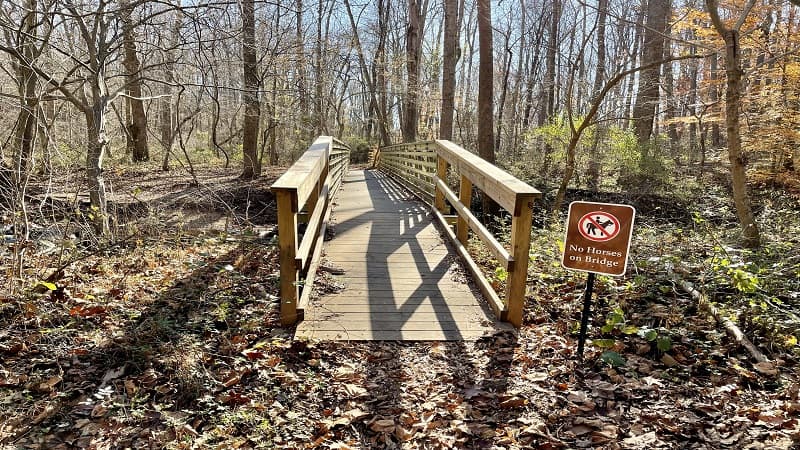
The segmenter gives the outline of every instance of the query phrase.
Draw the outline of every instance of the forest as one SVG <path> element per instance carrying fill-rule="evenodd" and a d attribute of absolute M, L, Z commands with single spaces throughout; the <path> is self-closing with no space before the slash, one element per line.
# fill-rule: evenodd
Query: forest
<path fill-rule="evenodd" d="M 800 443 L 800 11 L 796 0 L 317 0 L 0 0 L 0 229 L 0 448 L 484 448 L 488 449 L 557 448 L 796 448 Z M 376 148 L 417 141 L 450 140 L 543 192 L 535 205 L 522 327 L 469 342 L 333 342 L 294 340 L 292 327 L 281 326 L 276 200 L 269 187 L 320 136 L 334 136 L 350 147 L 350 167 L 371 167 Z M 598 276 L 585 355 L 575 353 L 586 275 L 560 266 L 567 205 L 576 200 L 627 204 L 637 209 L 627 273 L 623 277 Z M 491 256 L 469 247 L 488 279 L 501 286 L 507 276 Z M 321 292 L 339 290 L 336 273 L 321 271 L 313 288 Z M 485 207 L 482 222 L 504 225 L 504 215 Z"/>

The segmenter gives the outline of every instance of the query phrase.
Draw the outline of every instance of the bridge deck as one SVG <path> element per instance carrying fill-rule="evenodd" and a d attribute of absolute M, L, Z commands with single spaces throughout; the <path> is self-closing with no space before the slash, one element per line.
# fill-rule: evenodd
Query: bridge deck
<path fill-rule="evenodd" d="M 305 309 L 305 319 L 297 326 L 296 337 L 330 340 L 473 340 L 507 325 L 496 323 L 491 312 L 471 285 L 455 254 L 445 242 L 431 220 L 430 209 L 378 171 L 351 170 L 346 177 L 334 207 L 332 217 L 334 237 L 324 245 L 327 264 L 345 270 L 337 279 L 345 287 L 339 292 L 316 296 Z"/>

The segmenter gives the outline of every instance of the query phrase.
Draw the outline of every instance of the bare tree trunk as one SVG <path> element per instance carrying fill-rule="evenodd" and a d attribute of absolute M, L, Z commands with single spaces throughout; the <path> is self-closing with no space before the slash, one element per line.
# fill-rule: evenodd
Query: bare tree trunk
<path fill-rule="evenodd" d="M 322 135 L 327 128 L 326 119 L 324 112 L 323 83 L 324 74 L 322 68 L 323 60 L 323 15 L 325 11 L 324 5 L 324 1 L 318 0 L 317 5 L 317 19 L 316 38 L 314 58 L 315 84 L 314 109 L 315 121 L 316 125 L 315 130 L 315 135 Z"/>
<path fill-rule="evenodd" d="M 541 106 L 538 124 L 541 128 L 549 119 L 550 120 L 555 111 L 555 95 L 556 73 L 556 60 L 559 43 L 558 37 L 559 31 L 559 25 L 561 14 L 561 0 L 552 0 L 552 5 L 550 25 L 546 56 L 546 68 L 545 77 L 543 81 L 543 93 L 544 101 Z"/>
<path fill-rule="evenodd" d="M 402 127 L 404 142 L 412 142 L 416 140 L 419 117 L 419 82 L 421 62 L 421 49 L 423 37 L 424 17 L 423 7 L 419 0 L 408 0 L 408 23 L 406 31 L 406 71 L 407 77 L 405 101 L 403 107 L 403 122 Z"/>
<path fill-rule="evenodd" d="M 440 139 L 452 140 L 453 124 L 455 93 L 455 79 L 457 56 L 458 29 L 459 21 L 457 15 L 458 0 L 444 0 L 444 24 L 443 57 L 442 92 L 441 115 L 439 134 Z"/>
<path fill-rule="evenodd" d="M 303 0 L 296 0 L 296 56 L 296 69 L 295 69 L 299 103 L 299 111 L 300 119 L 298 122 L 300 129 L 300 136 L 309 137 L 309 107 L 307 87 L 305 47 L 303 32 Z"/>
<path fill-rule="evenodd" d="M 741 67 L 741 60 L 739 40 L 739 30 L 754 4 L 754 0 L 749 0 L 736 24 L 731 29 L 720 19 L 716 0 L 706 0 L 706 4 L 712 19 L 712 23 L 725 42 L 726 90 L 725 118 L 729 160 L 731 169 L 733 196 L 738 218 L 743 231 L 743 245 L 751 248 L 760 246 L 760 233 L 752 211 L 751 202 L 747 189 L 746 172 L 746 165 L 741 145 L 739 111 L 742 92 L 742 81 L 743 71 Z"/>
<path fill-rule="evenodd" d="M 500 153 L 501 137 L 502 137 L 504 112 L 508 90 L 511 62 L 513 58 L 513 53 L 509 45 L 511 30 L 509 29 L 505 35 L 504 46 L 503 81 L 501 85 L 501 90 L 497 108 L 497 127 L 495 136 L 494 151 Z"/>
<path fill-rule="evenodd" d="M 105 93 L 96 81 L 92 87 L 93 95 L 92 106 L 84 109 L 87 129 L 87 147 L 86 170 L 87 183 L 89 188 L 90 202 L 92 209 L 90 216 L 96 232 L 102 235 L 108 235 L 110 231 L 107 207 L 107 202 L 103 172 L 103 165 L 108 143 L 105 132 Z"/>
<path fill-rule="evenodd" d="M 147 141 L 147 121 L 142 96 L 142 87 L 140 69 L 140 63 L 137 53 L 134 25 L 132 21 L 133 7 L 128 5 L 128 1 L 122 1 L 120 14 L 122 22 L 124 55 L 123 62 L 128 93 L 127 101 L 131 119 L 128 125 L 128 137 L 131 141 L 132 161 L 141 162 L 149 160 L 149 151 Z"/>
<path fill-rule="evenodd" d="M 370 94 L 370 100 L 373 110 L 378 112 L 379 131 L 381 136 L 381 140 L 384 146 L 391 145 L 391 140 L 387 127 L 388 123 L 386 115 L 386 111 L 379 107 L 376 89 L 376 83 L 374 79 L 371 75 L 368 69 L 365 55 L 358 33 L 358 29 L 352 9 L 349 0 L 344 0 L 344 2 L 353 33 L 353 43 L 356 49 L 358 55 L 362 76 L 363 76 Z"/>
<path fill-rule="evenodd" d="M 477 0 L 479 52 L 478 120 L 478 153 L 485 160 L 491 163 L 495 163 L 494 141 L 493 136 L 494 130 L 493 91 L 493 74 L 494 68 L 491 5 L 491 0 Z M 492 217 L 497 211 L 497 205 L 484 193 L 483 198 L 483 209 L 484 217 Z"/>
<path fill-rule="evenodd" d="M 713 53 L 710 57 L 710 69 L 711 83 L 709 97 L 713 105 L 712 110 L 716 114 L 721 115 L 720 108 L 718 105 L 719 99 L 719 94 L 716 81 L 719 80 L 718 55 Z M 722 142 L 720 126 L 718 121 L 714 121 L 711 125 L 711 144 L 713 148 L 718 148 L 722 146 Z"/>
<path fill-rule="evenodd" d="M 20 97 L 20 108 L 15 126 L 14 137 L 16 172 L 18 186 L 27 175 L 30 169 L 33 154 L 36 126 L 37 122 L 36 113 L 38 106 L 38 99 L 36 93 L 38 78 L 34 70 L 27 63 L 20 61 L 14 61 L 13 65 L 18 79 L 18 89 Z M 27 10 L 22 22 L 22 29 L 18 36 L 18 51 L 22 54 L 25 61 L 32 62 L 38 53 L 35 46 L 37 37 L 37 0 L 28 0 L 25 5 Z"/>
<path fill-rule="evenodd" d="M 652 136 L 654 121 L 659 99 L 659 82 L 660 66 L 655 66 L 639 73 L 639 86 L 633 111 L 634 131 L 640 145 L 646 144 Z M 664 35 L 666 28 L 666 19 L 669 8 L 669 0 L 649 0 L 647 7 L 647 25 L 644 35 L 644 42 L 642 48 L 642 66 L 663 59 L 664 47 Z M 642 158 L 648 157 L 644 148 Z"/>
<path fill-rule="evenodd" d="M 640 56 L 640 49 L 642 42 L 642 38 L 645 16 L 645 12 L 647 0 L 641 0 L 640 5 L 640 10 L 638 13 L 636 26 L 634 32 L 634 36 L 631 54 L 631 68 L 636 67 L 638 59 Z M 629 77 L 626 89 L 624 90 L 625 98 L 624 110 L 628 118 L 634 118 L 633 105 L 633 93 L 636 77 Z M 632 121 L 629 121 L 627 127 L 632 125 Z M 621 21 L 619 26 L 622 26 Z"/>
<path fill-rule="evenodd" d="M 243 0 L 241 5 L 242 13 L 243 40 L 242 47 L 244 92 L 244 104 L 245 108 L 243 130 L 243 167 L 242 178 L 254 178 L 260 175 L 261 169 L 258 154 L 258 142 L 260 114 L 258 67 L 255 42 L 255 13 L 254 0 Z"/>
<path fill-rule="evenodd" d="M 608 0 L 599 0 L 598 4 L 597 35 L 597 59 L 592 94 L 594 98 L 599 95 L 605 81 L 606 73 L 606 27 L 608 8 Z M 598 148 L 604 127 L 599 123 L 590 150 L 587 174 L 589 187 L 593 191 L 597 191 L 599 187 L 600 173 L 600 165 Z"/>

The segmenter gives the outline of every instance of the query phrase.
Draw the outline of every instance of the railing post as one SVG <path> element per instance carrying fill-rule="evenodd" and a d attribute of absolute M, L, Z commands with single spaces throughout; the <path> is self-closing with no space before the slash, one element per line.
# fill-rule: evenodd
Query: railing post
<path fill-rule="evenodd" d="M 280 264 L 280 308 L 281 324 L 285 326 L 295 323 L 297 319 L 297 303 L 299 291 L 299 273 L 295 261 L 297 249 L 297 212 L 298 206 L 297 191 L 280 189 L 275 191 L 278 214 L 278 229 Z"/>
<path fill-rule="evenodd" d="M 459 188 L 459 201 L 469 209 L 471 205 L 472 191 L 473 183 L 467 176 L 462 174 L 461 176 Z M 464 246 L 468 246 L 469 234 L 469 226 L 466 218 L 459 214 L 457 219 L 456 232 L 458 239 Z"/>
<path fill-rule="evenodd" d="M 446 183 L 447 181 L 448 163 L 442 156 L 437 154 L 437 173 L 436 171 L 437 177 Z M 438 187 L 434 186 L 435 198 L 435 206 L 438 211 L 444 214 L 446 205 L 445 200 L 445 194 Z"/>
<path fill-rule="evenodd" d="M 512 217 L 511 232 L 511 254 L 513 261 L 508 273 L 506 293 L 507 313 L 506 320 L 519 329 L 522 323 L 527 283 L 527 272 L 529 257 L 530 238 L 534 196 L 517 196 Z"/>

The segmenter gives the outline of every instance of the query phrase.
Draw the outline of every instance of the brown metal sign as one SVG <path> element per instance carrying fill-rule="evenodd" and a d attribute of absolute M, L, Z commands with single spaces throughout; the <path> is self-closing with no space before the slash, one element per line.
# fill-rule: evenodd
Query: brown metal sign
<path fill-rule="evenodd" d="M 625 275 L 626 267 L 636 209 L 628 205 L 576 201 L 570 204 L 568 213 L 562 265 L 568 269 L 617 276 Z"/>

